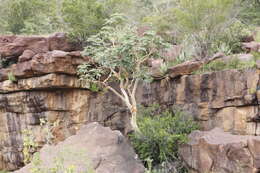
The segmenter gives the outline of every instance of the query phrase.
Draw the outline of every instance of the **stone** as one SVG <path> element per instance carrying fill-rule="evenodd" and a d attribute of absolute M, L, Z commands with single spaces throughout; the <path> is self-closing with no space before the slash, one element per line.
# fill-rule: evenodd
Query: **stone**
<path fill-rule="evenodd" d="M 170 77 L 171 78 L 175 78 L 179 76 L 191 74 L 193 72 L 199 69 L 203 64 L 203 62 L 201 61 L 188 61 L 177 65 L 173 67 L 170 67 L 167 72 L 167 73 Z"/>
<path fill-rule="evenodd" d="M 55 158 L 59 157 L 64 158 L 64 162 L 62 164 L 65 168 L 69 168 L 73 164 L 75 168 L 75 172 L 80 173 L 87 172 L 92 170 L 96 173 L 106 173 L 110 172 L 117 173 L 144 173 L 144 167 L 138 159 L 137 161 L 136 155 L 125 137 L 118 131 L 112 131 L 109 127 L 104 127 L 97 123 L 91 123 L 81 127 L 81 128 L 76 135 L 70 137 L 63 142 L 55 146 L 45 146 L 41 149 L 40 154 L 40 159 L 42 162 L 42 167 L 47 168 L 55 168 Z M 13 173 L 29 173 L 31 169 L 35 166 L 32 163 L 19 170 Z"/>
<path fill-rule="evenodd" d="M 36 53 L 31 50 L 25 50 L 21 56 L 19 56 L 18 61 L 18 62 L 22 62 L 31 60 L 32 58 L 35 54 Z"/>
<path fill-rule="evenodd" d="M 177 57 L 181 54 L 182 48 L 182 46 L 180 45 L 172 45 L 172 47 L 171 47 L 167 50 L 165 54 L 165 58 L 167 62 L 175 61 Z"/>
<path fill-rule="evenodd" d="M 12 42 L 8 42 L 0 47 L 0 53 L 2 57 L 18 56 L 22 55 L 25 50 L 30 50 L 36 53 L 41 53 L 46 52 L 49 50 L 48 45 L 47 38 L 36 36 L 35 37 L 29 36 L 17 36 Z"/>
<path fill-rule="evenodd" d="M 208 132 L 199 131 L 195 131 L 191 133 L 189 137 L 190 141 L 186 144 L 181 147 L 180 153 L 188 167 L 193 170 L 194 173 L 203 173 L 207 172 L 222 173 L 235 173 L 239 172 L 254 173 L 260 171 L 259 163 L 260 147 L 260 137 L 256 136 L 246 136 L 232 135 L 229 133 L 223 132 L 220 128 L 216 128 Z"/>
<path fill-rule="evenodd" d="M 75 88 L 66 89 L 62 88 L 55 89 L 50 87 L 49 89 L 40 89 L 33 91 L 25 91 L 11 92 L 7 94 L 0 94 L 0 110 L 1 114 L 0 119 L 0 143 L 1 147 L 0 151 L 0 155 L 5 155 L 4 160 L 0 160 L 0 162 L 3 166 L 0 170 L 13 170 L 22 166 L 23 162 L 22 151 L 18 148 L 22 148 L 23 144 L 22 131 L 29 128 L 37 139 L 39 147 L 41 146 L 46 142 L 44 136 L 46 136 L 44 130 L 46 126 L 42 127 L 40 125 L 40 119 L 43 118 L 47 120 L 51 124 L 59 122 L 57 127 L 53 133 L 55 138 L 54 143 L 57 143 L 74 134 L 76 129 L 86 122 L 89 122 L 88 115 L 89 100 L 91 94 L 89 91 Z M 14 156 L 17 159 L 13 159 Z"/>
<path fill-rule="evenodd" d="M 22 55 L 25 50 L 30 50 L 34 52 L 35 54 L 40 53 L 45 53 L 49 51 L 57 50 L 68 51 L 80 50 L 81 48 L 80 46 L 69 42 L 69 41 L 64 33 L 57 33 L 48 37 L 34 36 L 1 36 L 0 39 L 0 53 L 2 57 L 2 58 L 7 57 L 17 57 Z"/>
<path fill-rule="evenodd" d="M 56 33 L 52 35 L 47 38 L 48 39 L 49 47 L 49 51 L 58 50 L 69 52 L 77 50 L 82 50 L 82 47 L 78 44 L 74 43 L 70 41 L 69 40 L 65 33 Z"/>
<path fill-rule="evenodd" d="M 260 60 L 257 60 L 256 63 L 258 69 L 260 69 Z"/>
<path fill-rule="evenodd" d="M 27 78 L 35 76 L 53 73 L 59 73 L 63 74 L 76 75 L 77 71 L 77 66 L 82 63 L 87 61 L 84 57 L 80 56 L 77 56 L 76 52 L 69 53 L 61 51 L 49 51 L 51 52 L 43 53 L 39 53 L 34 56 L 31 60 L 14 64 L 7 68 L 4 68 L 0 69 L 0 81 L 3 81 L 8 79 L 8 74 L 12 74 L 18 79 Z"/>
<path fill-rule="evenodd" d="M 81 126 L 94 121 L 109 127 L 114 130 L 119 130 L 124 134 L 129 128 L 130 113 L 123 102 L 111 92 L 92 93 L 89 89 L 89 85 L 78 80 L 77 71 L 77 66 L 82 63 L 90 61 L 90 57 L 81 56 L 78 46 L 75 50 L 72 45 L 71 50 L 67 43 L 63 43 L 64 39 L 64 34 L 57 34 L 56 36 L 36 37 L 30 38 L 35 41 L 34 46 L 27 43 L 23 36 L 8 36 L 0 37 L 0 50 L 7 50 L 8 45 L 17 45 L 19 40 L 27 46 L 15 47 L 13 53 L 9 51 L 9 55 L 16 60 L 18 57 L 18 62 L 6 68 L 0 68 L 0 170 L 15 170 L 23 166 L 23 153 L 22 155 L 23 142 L 22 131 L 26 129 L 31 130 L 40 148 L 46 143 L 46 137 L 43 129 L 40 125 L 40 118 L 46 119 L 48 123 L 57 125 L 52 130 L 54 137 L 52 141 L 55 145 L 75 134 Z M 224 59 L 222 54 L 218 54 L 208 60 L 200 61 L 191 61 L 183 63 L 169 69 L 169 78 L 161 80 L 156 80 L 151 83 L 140 83 L 136 94 L 137 102 L 145 106 L 155 103 L 161 104 L 165 108 L 175 105 L 187 111 L 201 126 L 202 130 L 208 131 L 216 127 L 222 128 L 225 131 L 237 135 L 260 135 L 260 122 L 259 103 L 260 99 L 259 84 L 259 69 L 227 70 L 195 75 L 191 75 L 193 71 L 199 69 L 202 65 L 217 59 Z M 207 165 L 207 169 L 215 162 L 207 152 L 201 151 Z M 14 82 L 8 80 L 9 74 L 12 74 L 18 79 Z M 45 49 L 45 43 L 38 40 L 47 40 L 48 45 L 48 49 Z M 157 63 L 151 63 L 150 66 L 156 66 L 162 62 Z M 42 44 L 42 49 L 36 47 Z M 158 79 L 163 79 L 160 75 Z M 3 53 L 8 54 L 8 51 Z"/>
<path fill-rule="evenodd" d="M 248 52 L 260 52 L 260 43 L 258 42 L 252 41 L 254 42 L 242 43 L 242 48 Z"/>

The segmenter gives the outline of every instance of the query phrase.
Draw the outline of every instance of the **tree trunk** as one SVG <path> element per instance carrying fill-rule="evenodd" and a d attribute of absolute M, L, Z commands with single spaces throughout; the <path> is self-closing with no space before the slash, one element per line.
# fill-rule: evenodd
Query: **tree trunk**
<path fill-rule="evenodd" d="M 131 111 L 131 122 L 130 122 L 134 132 L 140 133 L 140 130 L 137 123 L 137 109 L 135 108 L 134 107 Z"/>

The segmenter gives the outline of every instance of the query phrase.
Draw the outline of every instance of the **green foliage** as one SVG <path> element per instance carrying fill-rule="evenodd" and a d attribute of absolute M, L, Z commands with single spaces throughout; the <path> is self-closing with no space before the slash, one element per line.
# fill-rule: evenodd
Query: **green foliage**
<path fill-rule="evenodd" d="M 17 80 L 13 73 L 11 72 L 9 73 L 8 74 L 8 80 L 12 82 L 17 82 Z"/>
<path fill-rule="evenodd" d="M 258 0 L 244 0 L 243 4 L 245 7 L 241 13 L 240 12 L 240 17 L 243 22 L 247 24 L 252 25 L 260 26 L 260 1 Z"/>
<path fill-rule="evenodd" d="M 233 52 L 232 48 L 233 44 L 238 42 L 241 40 L 234 40 L 239 38 L 233 37 L 235 32 L 236 35 L 243 29 L 236 26 L 234 26 L 233 22 L 236 21 L 236 17 L 240 10 L 237 5 L 238 1 L 236 0 L 187 0 L 183 0 L 178 3 L 177 7 L 172 10 L 175 15 L 177 26 L 176 24 L 180 36 L 184 38 L 184 39 L 188 39 L 189 43 L 194 45 L 195 49 L 194 55 L 204 58 L 203 57 L 210 56 L 217 51 L 214 50 L 215 46 L 219 47 L 223 43 L 230 47 Z"/>
<path fill-rule="evenodd" d="M 33 135 L 31 130 L 27 129 L 25 129 L 25 131 L 24 129 L 22 133 L 23 139 L 23 151 L 24 163 L 26 164 L 30 163 L 33 157 L 32 158 L 33 154 L 33 153 L 37 147 L 37 144 L 35 143 L 35 139 Z"/>
<path fill-rule="evenodd" d="M 163 58 L 163 52 L 169 45 L 159 36 L 154 32 L 149 30 L 143 33 L 142 35 L 137 33 L 137 28 L 129 24 L 125 24 L 126 18 L 119 14 L 114 14 L 105 24 L 101 29 L 99 33 L 90 37 L 87 41 L 89 45 L 84 49 L 84 54 L 92 58 L 92 62 L 87 63 L 79 66 L 78 71 L 81 80 L 86 81 L 91 84 L 95 84 L 101 87 L 107 88 L 120 98 L 126 105 L 130 111 L 132 116 L 131 121 L 134 130 L 138 130 L 136 119 L 136 115 L 137 105 L 135 97 L 138 84 L 140 80 L 150 81 L 150 79 L 147 63 L 148 58 Z M 119 82 L 120 93 L 117 91 L 111 83 L 112 82 Z"/>
<path fill-rule="evenodd" d="M 55 26 L 50 23 L 53 22 L 53 11 L 51 11 L 51 7 L 53 7 L 55 0 L 49 0 L 51 1 L 43 0 L 1 0 L 0 7 L 1 8 L 0 17 L 1 24 L 0 28 L 0 32 L 4 33 L 23 34 L 21 33 L 31 34 L 35 34 L 52 32 L 58 29 L 53 27 L 53 26 Z"/>
<path fill-rule="evenodd" d="M 94 69 L 92 64 L 84 64 L 79 67 L 79 73 L 82 79 L 88 80 L 90 82 L 100 82 L 102 79 L 102 75 L 103 75 L 110 71 L 114 77 L 118 77 L 123 79 L 130 78 L 145 78 L 145 74 L 148 72 L 144 62 L 150 57 L 157 58 L 163 58 L 161 52 L 162 49 L 167 47 L 169 45 L 163 41 L 162 38 L 155 34 L 154 32 L 150 31 L 145 32 L 143 36 L 139 36 L 136 31 L 137 30 L 134 26 L 128 25 L 122 25 L 119 23 L 125 20 L 121 15 L 115 15 L 114 17 L 107 21 L 105 26 L 101 30 L 98 34 L 91 37 L 87 40 L 89 44 L 84 50 L 84 54 L 91 57 L 96 65 Z M 120 76 L 115 76 L 118 72 Z"/>
<path fill-rule="evenodd" d="M 251 34 L 249 28 L 244 24 L 238 20 L 234 19 L 229 27 L 223 29 L 223 32 L 216 38 L 212 44 L 212 49 L 213 53 L 218 52 L 222 52 L 226 54 L 227 55 L 234 53 L 239 53 L 243 52 L 242 48 L 241 43 L 242 38 Z M 224 51 L 223 49 L 224 46 Z"/>
<path fill-rule="evenodd" d="M 156 166 L 174 162 L 180 162 L 180 159 L 178 155 L 178 149 L 180 145 L 187 142 L 187 135 L 194 130 L 198 129 L 198 125 L 193 121 L 189 115 L 179 109 L 175 108 L 162 111 L 160 111 L 158 105 L 156 106 L 153 105 L 145 109 L 140 109 L 138 118 L 138 122 L 140 129 L 141 133 L 136 133 L 131 135 L 130 137 L 132 144 L 141 160 L 146 163 L 149 168 L 149 162 L 146 161 L 150 160 L 151 168 Z M 178 169 L 181 170 L 183 165 L 180 164 Z"/>
<path fill-rule="evenodd" d="M 103 5 L 96 0 L 63 0 L 62 7 L 62 16 L 64 20 L 64 21 L 69 29 L 69 32 L 72 37 L 78 39 L 78 41 L 82 42 L 86 40 L 89 35 L 97 33 L 104 23 L 104 19 L 108 16 L 104 13 L 104 9 Z"/>

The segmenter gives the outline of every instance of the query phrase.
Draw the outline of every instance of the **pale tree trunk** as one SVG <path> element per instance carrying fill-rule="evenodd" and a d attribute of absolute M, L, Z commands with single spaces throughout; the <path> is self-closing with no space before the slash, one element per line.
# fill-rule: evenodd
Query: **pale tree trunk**
<path fill-rule="evenodd" d="M 137 88 L 137 87 L 139 80 L 136 80 L 132 89 L 132 92 L 129 87 L 127 90 L 121 82 L 120 87 L 121 94 L 113 88 L 111 86 L 107 86 L 107 88 L 120 98 L 125 103 L 131 114 L 130 125 L 131 125 L 131 129 L 129 129 L 129 131 L 133 131 L 139 133 L 140 133 L 140 130 L 137 123 L 137 105 L 135 96 Z"/>
<path fill-rule="evenodd" d="M 136 110 L 135 108 L 132 109 L 135 109 L 134 111 L 131 111 L 131 121 L 130 122 L 132 127 L 134 131 L 140 133 L 140 130 L 137 123 L 137 111 Z"/>

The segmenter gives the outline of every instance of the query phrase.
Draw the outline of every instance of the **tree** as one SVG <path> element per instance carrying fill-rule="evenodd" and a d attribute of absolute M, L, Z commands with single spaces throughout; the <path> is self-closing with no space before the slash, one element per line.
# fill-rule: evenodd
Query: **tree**
<path fill-rule="evenodd" d="M 130 25 L 124 25 L 125 18 L 122 15 L 114 14 L 111 19 L 107 20 L 104 26 L 99 33 L 93 36 L 88 39 L 88 45 L 84 51 L 84 55 L 91 57 L 92 61 L 79 66 L 78 72 L 81 79 L 99 87 L 106 88 L 111 91 L 125 103 L 131 114 L 131 125 L 134 131 L 139 131 L 136 120 L 137 112 L 136 91 L 140 80 L 145 80 L 149 79 L 149 71 L 147 65 L 147 60 L 150 58 L 162 58 L 163 49 L 167 48 L 169 45 L 161 39 L 162 38 L 151 31 L 147 31 L 142 34 L 138 34 L 136 28 Z M 119 90 L 111 84 L 114 82 L 119 82 Z"/>
<path fill-rule="evenodd" d="M 1 21 L 0 29 L 0 33 L 8 34 L 12 33 L 13 34 L 44 34 L 53 32 L 58 30 L 57 24 L 56 17 L 54 12 L 56 8 L 56 0 L 4 0 L 0 0 L 0 23 Z"/>
<path fill-rule="evenodd" d="M 104 23 L 105 18 L 107 17 L 104 12 L 103 5 L 96 0 L 63 0 L 61 12 L 62 13 L 62 17 L 65 23 L 72 38 L 76 40 L 81 43 L 85 41 L 89 35 L 97 33 Z"/>

